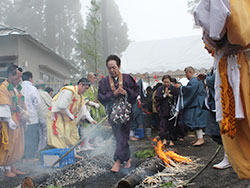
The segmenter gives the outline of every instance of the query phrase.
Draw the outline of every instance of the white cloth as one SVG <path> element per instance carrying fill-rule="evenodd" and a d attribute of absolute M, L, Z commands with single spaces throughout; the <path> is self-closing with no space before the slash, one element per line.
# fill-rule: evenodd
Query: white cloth
<path fill-rule="evenodd" d="M 92 101 L 90 101 L 87 103 L 91 106 L 95 107 L 97 109 L 101 106 L 99 104 Z"/>
<path fill-rule="evenodd" d="M 41 89 L 37 90 L 39 91 L 41 102 L 39 106 L 39 119 L 43 119 L 46 118 L 48 112 L 48 108 L 51 106 L 52 102 L 52 97 L 48 94 L 49 93 Z"/>
<path fill-rule="evenodd" d="M 197 7 L 194 12 L 194 17 L 196 25 L 201 26 L 209 36 L 211 38 L 214 40 L 218 40 L 225 35 L 225 24 L 228 16 L 230 16 L 230 4 L 229 0 L 201 0 L 200 4 Z M 244 118 L 244 114 L 241 100 L 239 86 L 240 88 L 240 74 L 239 69 L 237 63 L 237 57 L 231 56 L 233 57 L 228 57 L 227 64 L 228 62 L 228 67 L 227 71 L 229 83 L 233 90 L 235 102 L 235 116 L 238 120 Z M 221 81 L 218 68 L 219 61 L 224 55 L 222 51 L 216 51 L 214 58 L 214 67 L 216 71 L 215 74 L 215 94 L 216 116 L 216 121 L 221 121 L 223 117 L 222 114 L 221 98 L 220 94 L 221 90 L 220 87 Z"/>
<path fill-rule="evenodd" d="M 232 87 L 234 96 L 235 104 L 235 118 L 240 119 L 244 119 L 244 113 L 241 99 L 240 94 L 240 73 L 239 68 L 237 62 L 237 57 L 235 56 L 230 56 L 227 61 L 228 65 L 227 72 L 228 76 L 228 80 L 231 87 Z"/>
<path fill-rule="evenodd" d="M 214 56 L 214 64 L 215 80 L 215 86 L 214 84 L 215 92 L 215 100 L 216 116 L 216 121 L 219 122 L 221 121 L 223 117 L 221 101 L 221 97 L 220 92 L 221 94 L 221 90 L 220 86 L 221 82 L 219 71 L 219 66 L 218 68 L 219 61 L 223 55 L 223 53 L 219 51 L 220 52 L 216 52 Z"/>
<path fill-rule="evenodd" d="M 95 91 L 93 85 L 90 86 L 90 87 L 93 93 L 95 93 Z"/>
<path fill-rule="evenodd" d="M 235 104 L 235 118 L 238 119 L 243 119 L 244 117 L 244 113 L 241 99 L 240 94 L 240 75 L 239 68 L 237 62 L 237 57 L 233 56 L 229 56 L 227 61 L 228 67 L 227 72 L 229 84 L 232 87 L 234 96 Z M 215 53 L 214 60 L 215 76 L 215 95 L 216 115 L 216 121 L 219 122 L 222 120 L 223 116 L 221 102 L 221 94 L 220 96 L 221 91 L 220 84 L 221 86 L 221 81 L 218 67 L 219 61 L 223 55 L 223 52 L 219 51 Z"/>
<path fill-rule="evenodd" d="M 27 124 L 35 124 L 39 122 L 38 117 L 39 106 L 41 102 L 39 93 L 36 87 L 34 87 L 30 81 L 23 81 L 22 86 L 22 93 L 25 98 L 25 102 L 27 110 L 29 114 L 29 123 Z"/>
<path fill-rule="evenodd" d="M 90 122 L 94 121 L 95 120 L 91 117 L 90 113 L 86 107 L 86 105 L 83 105 L 81 108 L 79 113 L 78 114 L 78 115 L 76 119 L 76 120 L 77 125 L 82 118 L 82 120 L 86 119 Z"/>
<path fill-rule="evenodd" d="M 209 34 L 209 37 L 215 40 L 218 40 L 225 35 L 225 23 L 228 16 L 230 16 L 230 4 L 229 0 L 201 0 L 200 4 L 195 8 L 194 14 L 195 24 L 199 26 L 202 26 L 205 31 Z"/>
<path fill-rule="evenodd" d="M 2 104 L 1 106 L 0 104 L 0 118 L 11 118 L 11 113 L 10 106 L 6 104 Z"/>
<path fill-rule="evenodd" d="M 64 89 L 59 95 L 57 100 L 52 102 L 52 112 L 59 112 L 63 110 L 64 111 L 66 110 L 71 102 L 72 97 L 73 93 L 70 90 Z M 94 121 L 89 112 L 87 109 L 85 104 L 82 104 L 82 106 L 79 111 L 76 119 L 75 120 L 77 124 L 81 119 L 86 119 L 90 122 Z"/>
<path fill-rule="evenodd" d="M 73 114 L 70 112 L 68 108 L 71 102 L 73 93 L 72 91 L 65 89 L 61 91 L 59 95 L 57 100 L 52 102 L 52 117 L 55 111 L 56 112 L 64 111 L 71 120 L 74 120 L 75 119 Z"/>
<path fill-rule="evenodd" d="M 14 129 L 18 128 L 17 127 L 16 123 L 12 120 L 11 113 L 11 111 L 9 105 L 5 104 L 6 105 L 0 105 L 0 121 L 3 121 L 7 122 L 9 127 L 14 130 Z"/>
<path fill-rule="evenodd" d="M 12 118 L 5 118 L 4 121 L 8 122 L 8 126 L 13 130 L 15 130 L 17 128 L 17 124 L 14 122 Z"/>
<path fill-rule="evenodd" d="M 59 112 L 63 110 L 66 110 L 70 104 L 72 99 L 73 92 L 69 90 L 65 89 L 61 91 L 59 95 L 57 100 L 52 102 L 52 112 Z"/>
<path fill-rule="evenodd" d="M 75 118 L 73 114 L 72 114 L 68 108 L 66 109 L 65 110 L 65 111 L 68 117 L 72 120 L 76 119 Z"/>

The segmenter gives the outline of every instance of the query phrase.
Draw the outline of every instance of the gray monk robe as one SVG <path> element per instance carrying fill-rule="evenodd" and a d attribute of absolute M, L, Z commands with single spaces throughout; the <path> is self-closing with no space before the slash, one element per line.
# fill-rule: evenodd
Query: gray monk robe
<path fill-rule="evenodd" d="M 112 123 L 109 118 L 109 120 L 116 140 L 116 148 L 114 156 L 114 161 L 120 160 L 122 164 L 122 162 L 127 161 L 130 157 L 130 150 L 128 142 L 130 129 L 130 124 L 132 117 L 132 112 L 130 115 L 130 121 L 124 124 L 116 124 Z M 110 117 L 111 110 L 113 103 L 122 95 L 119 95 L 115 97 L 111 88 L 109 80 L 109 76 L 104 77 L 106 78 L 101 79 L 99 83 L 98 96 L 98 100 L 105 106 L 107 113 Z M 123 80 L 123 87 L 127 92 L 128 96 L 127 97 L 128 102 L 132 104 L 132 105 L 135 104 L 137 96 L 139 95 L 139 88 L 137 84 L 133 78 L 130 75 L 126 74 L 122 74 Z M 118 88 L 118 79 L 111 78 L 114 80 L 115 88 Z"/>

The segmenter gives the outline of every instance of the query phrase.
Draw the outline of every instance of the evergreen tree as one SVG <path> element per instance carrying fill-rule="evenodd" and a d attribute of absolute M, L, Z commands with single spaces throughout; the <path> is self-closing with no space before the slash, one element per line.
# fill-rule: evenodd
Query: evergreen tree
<path fill-rule="evenodd" d="M 43 0 L 38 1 L 32 0 L 22 0 L 24 1 L 18 0 L 14 1 L 8 0 L 1 0 L 1 11 L 0 16 L 1 22 L 2 22 L 12 27 L 17 27 L 23 29 L 34 37 L 38 39 L 41 39 L 43 34 L 43 29 L 42 24 L 43 26 L 43 19 L 42 21 L 44 7 L 43 4 Z"/>
<path fill-rule="evenodd" d="M 120 56 L 122 52 L 126 49 L 129 43 L 127 32 L 128 31 L 127 26 L 122 20 L 118 7 L 113 0 L 92 0 L 89 9 L 89 13 L 87 17 L 87 23 L 83 33 L 79 37 L 79 46 L 82 51 L 82 56 L 86 62 L 86 69 L 89 71 L 93 71 L 102 74 L 106 74 L 107 72 L 105 65 L 105 60 L 109 54 L 116 54 Z"/>
<path fill-rule="evenodd" d="M 85 59 L 82 61 L 86 62 L 86 67 L 85 67 L 87 71 L 96 72 L 97 72 L 102 61 L 102 57 L 100 55 L 100 41 L 101 37 L 100 32 L 101 31 L 100 26 L 101 17 L 100 12 L 100 1 L 98 0 L 92 0 L 89 9 L 88 7 L 89 12 L 87 16 L 87 22 L 86 27 L 83 32 L 83 33 L 79 35 L 79 47 L 82 51 L 82 57 Z"/>
<path fill-rule="evenodd" d="M 45 23 L 46 43 L 49 47 L 53 49 L 67 59 L 73 60 L 75 57 L 75 50 L 77 47 L 77 40 L 76 36 L 78 31 L 83 27 L 83 21 L 80 13 L 81 5 L 79 0 L 46 0 L 45 17 Z"/>
<path fill-rule="evenodd" d="M 78 61 L 77 56 L 77 34 L 83 27 L 83 20 L 80 11 L 81 7 L 80 0 L 13 0 L 1 0 L 0 5 L 0 18 L 1 22 L 12 27 L 16 27 L 21 28 L 53 50 L 65 58 L 74 62 Z"/>
<path fill-rule="evenodd" d="M 102 23 L 103 45 L 104 49 L 102 53 L 103 56 L 106 57 L 111 54 L 116 54 L 120 56 L 123 51 L 125 51 L 130 42 L 128 39 L 128 35 L 127 34 L 128 30 L 127 25 L 122 19 L 117 4 L 113 1 L 115 0 L 102 0 L 102 7 L 101 5 L 102 11 Z"/>

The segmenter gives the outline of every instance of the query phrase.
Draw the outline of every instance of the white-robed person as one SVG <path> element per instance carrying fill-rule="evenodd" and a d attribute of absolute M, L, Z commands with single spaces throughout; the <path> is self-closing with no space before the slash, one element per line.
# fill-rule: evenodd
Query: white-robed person
<path fill-rule="evenodd" d="M 90 82 L 85 78 L 81 78 L 75 86 L 66 86 L 62 88 L 58 94 L 54 97 L 52 101 L 52 105 L 48 113 L 47 118 L 47 133 L 48 145 L 57 148 L 65 148 L 70 147 L 76 144 L 79 140 L 79 134 L 77 126 L 77 121 L 84 115 L 89 118 L 91 124 L 96 124 L 96 121 L 93 120 L 88 113 L 84 104 L 84 99 L 82 94 L 89 88 Z M 80 156 L 76 155 L 75 158 L 81 158 Z"/>
<path fill-rule="evenodd" d="M 195 23 L 203 28 L 203 40 L 206 45 L 206 48 L 212 50 L 214 55 L 215 79 L 215 93 L 216 115 L 216 121 L 220 123 L 221 134 L 224 148 L 230 162 L 230 163 L 240 179 L 246 179 L 250 180 L 250 154 L 249 150 L 250 146 L 250 86 L 250 27 L 250 0 L 218 0 L 214 1 L 210 0 L 201 0 L 194 13 Z"/>
<path fill-rule="evenodd" d="M 39 127 L 39 138 L 38 151 L 40 151 L 46 147 L 47 143 L 47 122 L 46 118 L 48 113 L 48 108 L 51 106 L 52 102 L 52 98 L 50 94 L 46 91 L 44 89 L 45 85 L 43 81 L 44 80 L 38 80 L 35 84 L 38 90 L 40 96 L 41 102 L 39 106 L 39 110 L 38 114 L 40 126 Z"/>

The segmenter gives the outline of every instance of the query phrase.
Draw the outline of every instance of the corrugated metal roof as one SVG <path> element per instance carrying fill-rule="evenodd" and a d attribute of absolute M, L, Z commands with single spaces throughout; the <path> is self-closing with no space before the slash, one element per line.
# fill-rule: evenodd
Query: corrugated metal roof
<path fill-rule="evenodd" d="M 18 28 L 14 28 L 7 26 L 3 24 L 0 24 L 0 36 L 4 36 L 13 34 L 18 35 L 27 35 L 29 34 L 25 32 L 25 31 Z"/>

